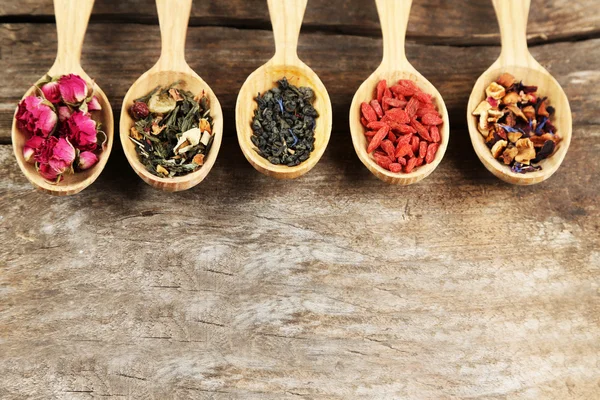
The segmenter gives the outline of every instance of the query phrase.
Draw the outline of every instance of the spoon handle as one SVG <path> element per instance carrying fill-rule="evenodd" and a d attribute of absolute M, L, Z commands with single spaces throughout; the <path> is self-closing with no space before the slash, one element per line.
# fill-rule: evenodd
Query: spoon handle
<path fill-rule="evenodd" d="M 70 73 L 82 73 L 80 62 L 83 43 L 88 23 L 95 0 L 54 0 L 54 4 L 57 32 L 58 46 L 56 62 L 49 72 L 54 75 Z"/>
<path fill-rule="evenodd" d="M 162 70 L 179 71 L 186 72 L 189 68 L 185 59 L 185 45 L 188 26 L 192 4 L 192 0 L 156 0 L 156 5 L 158 14 L 161 36 L 161 55 L 157 64 L 158 68 Z"/>
<path fill-rule="evenodd" d="M 267 0 L 273 31 L 276 51 L 274 56 L 271 61 L 275 64 L 292 65 L 298 62 L 297 50 L 298 40 L 302 23 L 308 0 Z"/>
<path fill-rule="evenodd" d="M 384 46 L 382 65 L 391 70 L 401 69 L 409 65 L 405 52 L 405 39 L 412 1 L 413 0 L 376 0 L 376 4 L 379 16 L 383 38 L 383 48 Z"/>
<path fill-rule="evenodd" d="M 530 0 L 492 0 L 496 13 L 500 28 L 502 50 L 498 62 L 502 65 L 514 65 L 529 66 L 532 59 L 527 46 L 527 23 L 530 6 Z"/>

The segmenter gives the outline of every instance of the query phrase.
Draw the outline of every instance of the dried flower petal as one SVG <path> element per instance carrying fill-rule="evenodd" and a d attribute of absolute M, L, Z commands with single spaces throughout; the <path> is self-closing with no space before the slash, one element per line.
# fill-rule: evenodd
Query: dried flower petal
<path fill-rule="evenodd" d="M 86 83 L 80 76 L 72 74 L 61 76 L 61 78 L 58 81 L 60 94 L 64 102 L 71 105 L 78 105 L 82 103 L 86 98 L 88 93 L 88 88 Z"/>
<path fill-rule="evenodd" d="M 27 96 L 19 103 L 16 115 L 17 124 L 20 130 L 33 135 L 38 135 L 46 137 L 54 131 L 57 125 L 58 119 L 57 115 L 51 103 L 46 101 L 40 97 L 32 96 Z"/>
<path fill-rule="evenodd" d="M 82 170 L 86 170 L 90 168 L 95 165 L 98 161 L 98 157 L 92 152 L 88 151 L 84 151 L 79 154 L 78 162 L 77 164 L 79 169 Z"/>

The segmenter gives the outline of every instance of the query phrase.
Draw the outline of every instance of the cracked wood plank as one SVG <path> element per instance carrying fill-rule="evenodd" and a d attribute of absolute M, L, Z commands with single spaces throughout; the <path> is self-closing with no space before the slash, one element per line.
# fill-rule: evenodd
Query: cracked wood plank
<path fill-rule="evenodd" d="M 409 39 L 427 43 L 466 45 L 499 43 L 498 28 L 490 1 L 455 0 L 451 1 L 429 0 L 414 0 L 408 31 Z M 600 3 L 595 0 L 580 0 L 576 2 L 565 0 L 533 0 L 529 21 L 529 38 L 536 43 L 600 35 Z M 304 29 L 346 34 L 380 36 L 380 30 L 374 1 L 320 0 L 310 0 L 304 20 Z M 191 24 L 206 26 L 229 26 L 243 29 L 248 28 L 271 29 L 265 0 L 225 1 L 196 1 L 193 6 Z M 108 1 L 96 1 L 91 22 L 112 21 L 119 23 L 157 23 L 156 11 L 153 0 L 129 0 L 124 2 Z M 0 7 L 0 18 L 4 21 L 51 21 L 53 10 L 51 1 L 23 0 L 18 2 L 1 2 Z"/>
<path fill-rule="evenodd" d="M 247 31 L 224 28 L 190 28 L 188 36 L 188 62 L 206 81 L 220 99 L 226 120 L 224 135 L 235 139 L 234 107 L 238 91 L 248 75 L 272 56 L 274 47 L 271 32 L 254 30 L 250 36 Z M 160 51 L 158 40 L 148 40 L 158 35 L 158 27 L 142 25 L 113 25 L 97 24 L 89 27 L 82 63 L 89 75 L 97 81 L 107 94 L 114 109 L 117 122 L 122 99 L 131 84 L 156 61 Z M 299 54 L 319 75 L 329 91 L 333 105 L 334 129 L 347 129 L 349 105 L 356 89 L 378 65 L 381 55 L 381 39 L 374 38 L 308 33 L 300 37 Z M 25 90 L 41 76 L 53 63 L 56 45 L 53 25 L 0 24 L 0 70 L 6 72 L 0 76 L 0 143 L 10 142 L 10 128 L 15 107 Z M 445 100 L 453 126 L 465 126 L 465 109 L 472 86 L 479 75 L 488 68 L 499 53 L 498 47 L 472 47 L 458 48 L 442 46 L 409 45 L 407 50 L 410 61 L 438 88 Z M 600 117 L 595 110 L 600 99 L 600 38 L 572 43 L 555 43 L 532 48 L 533 55 L 554 75 L 565 90 L 570 100 L 576 124 L 600 124 Z M 129 56 L 132 48 L 136 50 L 135 63 Z"/>

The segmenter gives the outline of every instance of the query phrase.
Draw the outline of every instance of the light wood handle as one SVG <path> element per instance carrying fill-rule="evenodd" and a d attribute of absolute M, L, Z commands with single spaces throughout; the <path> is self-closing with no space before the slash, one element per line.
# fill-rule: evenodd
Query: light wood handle
<path fill-rule="evenodd" d="M 273 31 L 276 51 L 272 61 L 277 64 L 283 64 L 288 65 L 293 64 L 298 60 L 297 51 L 298 40 L 302 23 L 308 0 L 267 0 Z"/>
<path fill-rule="evenodd" d="M 376 4 L 379 16 L 383 38 L 383 47 L 384 47 L 382 64 L 393 70 L 400 69 L 408 64 L 405 52 L 405 39 L 412 1 L 413 0 L 376 0 Z"/>
<path fill-rule="evenodd" d="M 84 39 L 87 27 L 94 3 L 94 0 L 54 0 L 54 6 L 57 30 L 58 46 L 57 56 L 53 70 L 60 70 L 64 73 L 71 72 L 77 72 L 80 68 L 81 53 Z"/>
<path fill-rule="evenodd" d="M 527 42 L 527 23 L 530 6 L 530 0 L 492 0 L 496 13 L 500 29 L 502 48 L 500 58 L 500 63 L 504 65 L 519 65 L 526 66 L 529 64 L 531 56 L 528 49 Z"/>
<path fill-rule="evenodd" d="M 189 68 L 185 60 L 185 45 L 188 26 L 192 4 L 192 0 L 156 0 L 161 36 L 161 55 L 158 63 L 162 70 L 185 71 Z"/>

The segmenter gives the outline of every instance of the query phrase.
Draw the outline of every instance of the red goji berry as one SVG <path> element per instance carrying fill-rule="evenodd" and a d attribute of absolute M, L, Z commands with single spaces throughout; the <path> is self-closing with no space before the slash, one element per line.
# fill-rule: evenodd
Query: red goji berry
<path fill-rule="evenodd" d="M 388 140 L 393 141 L 391 142 L 395 142 L 397 140 L 396 135 L 392 132 L 391 128 L 390 131 L 388 133 Z"/>
<path fill-rule="evenodd" d="M 382 141 L 387 135 L 389 131 L 389 126 L 384 126 L 386 127 L 381 128 L 375 135 L 372 140 L 369 144 L 367 151 L 369 153 L 373 152 L 380 145 Z"/>
<path fill-rule="evenodd" d="M 438 127 L 436 126 L 431 126 L 430 129 L 430 134 L 432 141 L 436 143 L 441 141 L 441 138 Z"/>
<path fill-rule="evenodd" d="M 370 137 L 376 136 L 374 135 L 378 132 L 376 131 L 366 131 L 365 134 L 365 136 Z"/>
<path fill-rule="evenodd" d="M 424 161 L 428 164 L 432 162 L 435 158 L 435 156 L 439 147 L 439 143 L 430 143 L 428 147 L 426 156 Z"/>
<path fill-rule="evenodd" d="M 423 165 L 424 161 L 424 158 L 417 158 L 417 163 L 416 161 L 415 167 L 417 167 Z"/>
<path fill-rule="evenodd" d="M 416 115 L 420 117 L 425 116 L 423 115 L 428 114 L 432 113 L 439 116 L 437 110 L 433 104 L 421 104 L 421 106 L 417 111 Z"/>
<path fill-rule="evenodd" d="M 406 107 L 405 110 L 411 120 L 415 115 L 419 107 L 419 101 L 414 97 L 412 97 L 408 102 Z"/>
<path fill-rule="evenodd" d="M 361 111 L 364 118 L 369 122 L 377 121 L 377 114 L 369 104 L 365 102 L 364 101 L 361 105 Z"/>
<path fill-rule="evenodd" d="M 418 136 L 413 136 L 411 140 L 411 148 L 413 153 L 417 153 L 420 145 L 420 140 Z"/>
<path fill-rule="evenodd" d="M 393 98 L 393 95 L 389 88 L 386 88 L 384 92 L 383 97 Z"/>
<path fill-rule="evenodd" d="M 390 172 L 397 173 L 401 172 L 402 170 L 402 165 L 398 163 L 391 163 L 390 165 L 389 163 L 389 168 Z"/>
<path fill-rule="evenodd" d="M 401 157 L 397 159 L 397 163 L 398 163 L 403 166 L 405 166 L 407 163 L 406 159 L 402 157 Z"/>
<path fill-rule="evenodd" d="M 416 92 L 420 92 L 421 90 L 415 82 L 411 80 L 407 79 L 401 79 L 399 80 L 398 80 L 397 84 L 400 85 L 413 89 Z"/>
<path fill-rule="evenodd" d="M 416 133 L 416 129 L 409 125 L 403 124 L 394 123 L 390 123 L 390 128 L 393 130 L 398 132 L 403 135 L 408 134 Z"/>
<path fill-rule="evenodd" d="M 398 149 L 401 145 L 409 145 L 411 144 L 412 136 L 414 135 L 410 134 L 406 134 L 408 135 L 403 135 L 403 136 L 399 138 L 397 146 Z"/>
<path fill-rule="evenodd" d="M 405 167 L 405 171 L 406 173 L 410 173 L 415 167 L 417 162 L 417 158 L 413 157 L 407 161 L 407 163 Z"/>
<path fill-rule="evenodd" d="M 385 79 L 378 82 L 376 89 L 377 93 L 377 101 L 381 104 L 383 104 L 382 101 L 384 93 L 387 88 L 387 83 Z"/>
<path fill-rule="evenodd" d="M 393 162 L 393 160 L 386 156 L 375 153 L 374 156 L 376 163 L 385 169 L 389 169 L 389 165 Z"/>
<path fill-rule="evenodd" d="M 367 128 L 371 130 L 378 130 L 382 128 L 387 125 L 386 123 L 379 121 L 368 122 Z"/>
<path fill-rule="evenodd" d="M 413 118 L 411 121 L 411 126 L 413 126 L 416 130 L 420 137 L 421 136 L 424 140 L 428 141 L 431 141 L 431 138 L 427 129 L 420 123 L 415 119 L 417 118 Z"/>
<path fill-rule="evenodd" d="M 397 99 L 389 98 L 384 98 L 384 105 L 386 104 L 392 108 L 402 108 L 406 107 L 407 103 L 406 101 Z"/>
<path fill-rule="evenodd" d="M 415 93 L 414 89 L 401 85 L 395 85 L 390 87 L 391 91 L 398 96 L 413 96 Z"/>
<path fill-rule="evenodd" d="M 388 110 L 385 115 L 390 117 L 391 118 L 396 122 L 400 123 L 401 124 L 405 124 L 410 122 L 410 119 L 405 111 L 399 108 L 394 108 L 389 110 Z"/>
<path fill-rule="evenodd" d="M 383 117 L 383 110 L 381 107 L 380 103 L 376 100 L 372 100 L 370 103 L 371 106 L 379 118 Z"/>
<path fill-rule="evenodd" d="M 393 141 L 387 140 L 383 140 L 381 143 L 381 147 L 385 152 L 388 156 L 394 158 L 395 154 L 395 147 L 392 142 Z"/>
<path fill-rule="evenodd" d="M 405 156 L 413 152 L 411 146 L 407 144 L 403 144 L 405 145 L 400 146 L 396 152 L 395 155 L 396 158 L 400 158 Z"/>
<path fill-rule="evenodd" d="M 424 158 L 426 154 L 428 146 L 428 143 L 425 141 L 421 141 L 419 145 L 419 150 L 418 154 L 419 158 Z"/>
<path fill-rule="evenodd" d="M 368 128 L 368 123 L 369 123 L 365 118 L 361 116 L 361 123 L 364 127 Z"/>
<path fill-rule="evenodd" d="M 394 100 L 393 98 L 387 97 L 384 96 L 382 100 L 382 107 L 384 111 L 384 112 L 392 108 L 389 103 L 390 100 Z"/>
<path fill-rule="evenodd" d="M 423 92 L 417 92 L 419 93 L 415 93 L 414 97 L 418 100 L 423 103 L 432 103 L 432 100 L 430 95 Z"/>
<path fill-rule="evenodd" d="M 443 120 L 438 116 L 432 113 L 430 113 L 425 115 L 421 118 L 421 122 L 425 125 L 432 125 L 436 126 L 442 124 Z"/>

